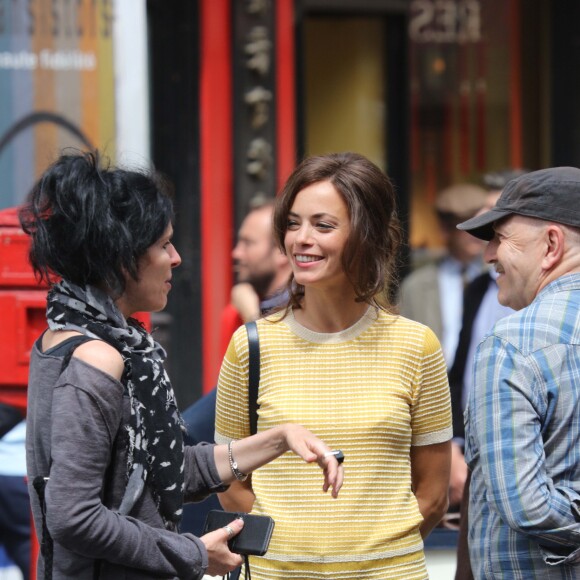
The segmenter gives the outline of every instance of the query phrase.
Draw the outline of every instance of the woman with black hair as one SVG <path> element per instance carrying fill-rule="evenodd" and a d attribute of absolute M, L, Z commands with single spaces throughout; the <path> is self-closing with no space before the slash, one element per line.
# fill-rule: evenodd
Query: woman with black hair
<path fill-rule="evenodd" d="M 178 532 L 183 501 L 199 500 L 209 493 L 221 491 L 242 474 L 249 473 L 291 449 L 307 462 L 317 462 L 324 471 L 324 488 L 336 496 L 342 484 L 342 470 L 323 442 L 301 426 L 288 424 L 228 445 L 183 447 L 181 416 L 163 365 L 165 352 L 132 316 L 137 311 L 153 312 L 164 309 L 171 286 L 172 270 L 182 262 L 172 243 L 172 204 L 159 178 L 137 171 L 101 167 L 96 153 L 63 155 L 41 176 L 20 216 L 22 227 L 31 237 L 30 259 L 36 274 L 51 285 L 47 306 L 48 327 L 32 348 L 28 397 L 27 466 L 35 526 L 44 546 L 38 565 L 38 578 L 78 579 L 99 577 L 109 579 L 166 578 L 199 579 L 205 574 L 223 574 L 241 564 L 241 557 L 228 550 L 227 540 L 243 528 L 241 519 L 200 538 Z"/>

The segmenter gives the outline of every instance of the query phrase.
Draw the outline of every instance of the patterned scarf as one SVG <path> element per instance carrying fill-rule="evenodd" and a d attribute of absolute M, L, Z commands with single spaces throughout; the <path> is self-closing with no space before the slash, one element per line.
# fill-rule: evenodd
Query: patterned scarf
<path fill-rule="evenodd" d="M 66 281 L 61 281 L 52 288 L 48 295 L 47 314 L 48 325 L 51 330 L 76 330 L 93 337 L 102 339 L 118 350 L 123 358 L 125 369 L 122 381 L 130 398 L 131 414 L 129 424 L 125 426 L 129 435 L 129 445 L 127 461 L 127 488 L 118 512 L 127 514 L 140 496 L 146 483 L 150 488 L 166 527 L 175 531 L 181 518 L 184 487 L 184 464 L 183 423 L 178 411 L 172 388 L 163 364 L 166 354 L 164 350 L 135 319 L 126 320 L 108 295 L 92 286 L 82 288 Z"/>

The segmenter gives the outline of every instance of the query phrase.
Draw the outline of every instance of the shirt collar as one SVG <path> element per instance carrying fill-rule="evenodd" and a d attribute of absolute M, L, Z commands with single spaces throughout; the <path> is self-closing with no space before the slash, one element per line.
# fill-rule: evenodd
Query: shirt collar
<path fill-rule="evenodd" d="M 563 291 L 580 290 L 580 273 L 571 273 L 563 275 L 549 283 L 540 291 L 536 297 L 537 298 L 545 295 Z"/>

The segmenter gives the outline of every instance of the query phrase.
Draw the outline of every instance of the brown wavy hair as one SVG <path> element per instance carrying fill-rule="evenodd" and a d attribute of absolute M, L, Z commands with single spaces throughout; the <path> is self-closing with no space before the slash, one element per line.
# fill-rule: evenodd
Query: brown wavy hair
<path fill-rule="evenodd" d="M 350 233 L 342 253 L 342 267 L 355 291 L 357 301 L 372 304 L 388 310 L 395 310 L 391 297 L 395 295 L 398 281 L 399 251 L 402 240 L 402 231 L 396 211 L 396 199 L 393 184 L 385 173 L 364 156 L 349 151 L 305 158 L 292 173 L 276 200 L 274 215 L 274 235 L 279 248 L 285 253 L 284 241 L 287 229 L 288 217 L 295 198 L 300 191 L 313 184 L 326 181 L 331 183 L 346 203 L 350 220 Z M 304 292 L 304 287 L 295 283 L 292 275 L 289 284 L 289 306 L 299 308 Z"/>

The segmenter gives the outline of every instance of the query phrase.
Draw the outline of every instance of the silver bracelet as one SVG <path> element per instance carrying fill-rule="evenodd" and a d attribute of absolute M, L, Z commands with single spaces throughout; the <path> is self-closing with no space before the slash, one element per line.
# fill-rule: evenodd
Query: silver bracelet
<path fill-rule="evenodd" d="M 232 473 L 236 479 L 236 480 L 240 481 L 244 481 L 248 478 L 248 474 L 245 474 L 238 469 L 237 462 L 234 461 L 232 452 L 232 448 L 234 441 L 230 441 L 228 444 L 228 455 L 230 466 Z"/>

